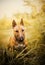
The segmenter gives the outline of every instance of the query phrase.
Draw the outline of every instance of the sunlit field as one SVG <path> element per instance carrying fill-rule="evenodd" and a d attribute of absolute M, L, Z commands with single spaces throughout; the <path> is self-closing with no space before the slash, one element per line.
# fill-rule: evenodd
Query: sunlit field
<path fill-rule="evenodd" d="M 11 4 L 9 0 L 9 3 L 7 0 L 7 2 L 4 0 L 4 3 L 3 0 L 2 1 L 0 0 L 0 49 L 7 49 L 7 46 L 9 42 L 10 37 L 13 36 L 12 22 L 14 18 L 15 20 L 19 25 L 21 18 L 23 18 L 24 25 L 25 29 L 25 37 L 28 43 L 28 48 L 27 55 L 29 50 L 30 50 L 30 54 L 29 52 L 30 57 L 27 58 L 26 56 L 26 59 L 24 54 L 20 57 L 24 59 L 23 60 L 21 59 L 20 61 L 18 57 L 16 60 L 16 62 L 18 60 L 17 64 L 16 65 L 19 63 L 19 65 L 45 65 L 45 1 L 43 0 L 34 0 L 36 1 L 32 0 L 33 1 L 29 0 L 24 0 L 18 1 L 20 0 L 14 1 L 11 0 Z M 9 65 L 13 65 L 12 61 L 13 63 L 15 60 L 12 60 L 9 64 Z M 2 64 L 5 62 L 0 60 L 1 61 L 0 65 L 4 65 Z M 7 5 L 6 6 L 3 4 L 7 3 Z M 16 56 L 17 58 L 18 53 Z M 17 6 L 18 3 L 19 6 Z M 22 62 L 23 63 L 20 62 L 21 60 Z M 22 61 L 25 60 L 24 62 Z M 4 10 L 3 8 L 4 6 Z M 15 65 L 15 62 L 14 64 Z"/>
<path fill-rule="evenodd" d="M 37 15 L 33 17 L 30 17 L 29 14 L 21 14 L 22 15 L 19 14 L 16 21 L 18 22 L 16 23 L 20 23 L 21 15 L 23 18 L 25 30 L 25 34 L 26 38 L 28 41 L 28 42 L 33 43 L 33 42 L 37 42 L 42 39 L 42 36 L 45 31 L 45 18 L 44 13 Z M 0 19 L 0 45 L 3 45 L 5 48 L 6 46 L 9 42 L 9 38 L 13 35 L 12 22 L 13 19 L 9 19 L 6 17 L 2 17 L 4 18 Z M 24 17 L 22 16 L 24 15 Z M 28 15 L 28 19 L 27 17 Z M 20 17 L 19 18 L 19 16 L 20 16 Z M 26 17 L 25 18 L 25 16 L 26 16 Z"/>

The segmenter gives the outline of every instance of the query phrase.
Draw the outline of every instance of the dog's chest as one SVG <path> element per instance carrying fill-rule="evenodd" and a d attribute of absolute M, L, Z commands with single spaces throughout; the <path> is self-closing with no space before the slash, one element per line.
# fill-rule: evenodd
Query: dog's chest
<path fill-rule="evenodd" d="M 22 43 L 23 42 L 20 43 L 15 41 L 14 44 L 13 49 L 21 51 L 19 50 L 21 50 L 25 48 L 25 46 L 24 42 Z"/>

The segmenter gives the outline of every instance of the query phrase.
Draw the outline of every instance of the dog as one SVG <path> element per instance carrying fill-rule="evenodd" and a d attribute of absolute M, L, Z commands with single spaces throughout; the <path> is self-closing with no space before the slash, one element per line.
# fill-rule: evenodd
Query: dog
<path fill-rule="evenodd" d="M 16 21 L 14 19 L 12 22 L 13 34 L 14 36 L 10 38 L 8 46 L 8 49 L 15 50 L 13 49 L 18 50 L 20 51 L 20 50 L 25 48 L 27 45 L 27 41 L 25 39 L 25 32 L 23 19 L 21 19 L 20 24 L 17 25 Z"/>

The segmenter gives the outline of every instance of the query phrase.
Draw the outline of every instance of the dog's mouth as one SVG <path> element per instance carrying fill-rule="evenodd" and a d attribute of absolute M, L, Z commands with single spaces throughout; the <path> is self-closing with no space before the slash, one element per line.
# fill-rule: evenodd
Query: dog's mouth
<path fill-rule="evenodd" d="M 18 43 L 19 42 L 20 43 L 24 41 L 24 39 L 16 39 Z"/>
<path fill-rule="evenodd" d="M 22 38 L 19 39 L 19 42 L 23 42 L 24 40 L 23 36 Z"/>
<path fill-rule="evenodd" d="M 22 37 L 18 38 L 16 38 L 16 41 L 20 43 L 24 41 L 24 38 Z"/>

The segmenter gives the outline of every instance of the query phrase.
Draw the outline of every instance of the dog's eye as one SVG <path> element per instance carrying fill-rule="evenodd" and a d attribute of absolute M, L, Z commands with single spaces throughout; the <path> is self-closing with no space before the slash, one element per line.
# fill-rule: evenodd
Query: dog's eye
<path fill-rule="evenodd" d="M 24 30 L 25 29 L 22 29 L 22 33 Z"/>
<path fill-rule="evenodd" d="M 18 32 L 18 30 L 15 31 Z"/>

